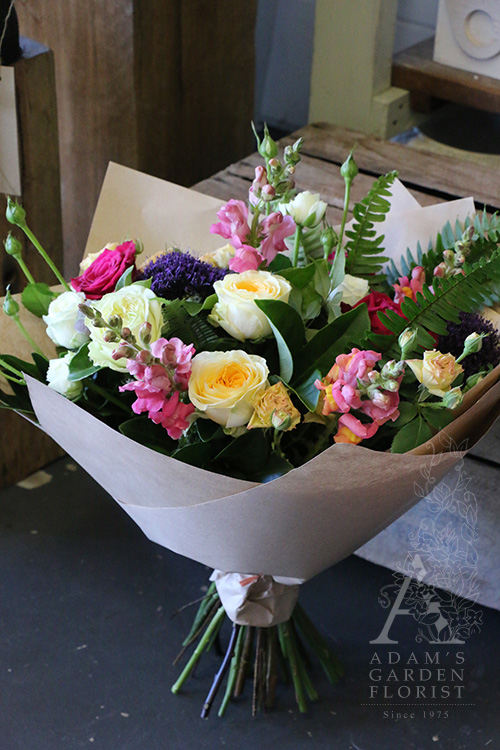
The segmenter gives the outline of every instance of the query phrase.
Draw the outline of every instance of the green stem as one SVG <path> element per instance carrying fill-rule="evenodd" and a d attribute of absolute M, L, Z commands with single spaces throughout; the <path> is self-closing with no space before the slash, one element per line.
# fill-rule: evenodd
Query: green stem
<path fill-rule="evenodd" d="M 250 231 L 250 240 L 249 244 L 254 247 L 257 245 L 257 232 L 261 210 L 258 204 L 254 209 L 255 213 L 253 215 L 252 223 Z"/>
<path fill-rule="evenodd" d="M 24 381 L 24 377 L 22 372 L 16 368 L 6 362 L 1 358 L 0 359 L 0 366 L 4 368 L 18 377 Z"/>
<path fill-rule="evenodd" d="M 291 674 L 295 692 L 295 696 L 301 713 L 307 713 L 307 704 L 298 664 L 298 655 L 293 641 L 293 637 L 291 633 L 290 622 L 285 622 L 278 626 L 282 633 L 282 637 L 280 640 L 285 646 L 285 653 L 289 661 Z"/>
<path fill-rule="evenodd" d="M 344 668 L 337 658 L 332 652 L 324 639 L 315 627 L 301 606 L 297 604 L 293 613 L 293 620 L 299 628 L 304 638 L 318 658 L 331 684 L 335 684 L 344 674 Z"/>
<path fill-rule="evenodd" d="M 29 283 L 35 283 L 35 280 L 28 268 L 26 264 L 22 258 L 16 258 L 17 262 L 18 262 L 19 266 L 27 279 Z"/>
<path fill-rule="evenodd" d="M 171 688 L 171 692 L 175 694 L 178 693 L 189 676 L 200 657 L 207 644 L 210 640 L 213 633 L 220 625 L 225 615 L 225 611 L 222 605 L 217 611 L 215 615 L 188 662 L 178 679 Z"/>
<path fill-rule="evenodd" d="M 344 205 L 342 218 L 337 247 L 337 253 L 341 250 L 344 232 L 349 206 L 351 188 L 352 180 L 345 179 L 345 188 Z"/>
<path fill-rule="evenodd" d="M 301 243 L 302 235 L 302 227 L 297 224 L 296 229 L 294 240 L 293 256 L 292 263 L 295 268 L 298 264 L 299 251 Z"/>
<path fill-rule="evenodd" d="M 88 379 L 83 382 L 92 391 L 96 393 L 112 403 L 128 414 L 130 416 L 131 411 L 119 398 L 114 396 L 93 381 Z"/>
<path fill-rule="evenodd" d="M 36 343 L 30 335 L 24 326 L 21 322 L 17 313 L 16 315 L 12 316 L 14 320 L 20 331 L 35 352 L 36 352 L 46 360 L 48 360 L 47 356 L 43 352 Z"/>
<path fill-rule="evenodd" d="M 64 287 L 68 291 L 70 291 L 70 287 L 65 280 L 45 250 L 39 242 L 36 237 L 26 224 L 19 226 L 25 233 L 54 274 L 57 279 Z"/>
<path fill-rule="evenodd" d="M 19 385 L 26 385 L 25 381 L 18 378 L 12 375 L 6 374 L 8 373 L 0 371 L 0 376 L 4 378 L 4 379 L 15 383 Z"/>
<path fill-rule="evenodd" d="M 315 457 L 321 450 L 322 452 L 324 446 L 326 447 L 329 441 L 330 436 L 338 424 L 338 419 L 330 417 L 324 431 L 321 434 L 317 441 L 313 443 L 311 447 L 304 458 L 304 463 Z"/>
<path fill-rule="evenodd" d="M 223 716 L 229 703 L 235 686 L 239 662 L 240 661 L 243 647 L 244 636 L 246 631 L 247 626 L 242 626 L 239 631 L 234 654 L 231 662 L 227 685 L 223 700 L 219 709 L 218 714 L 219 718 Z"/>

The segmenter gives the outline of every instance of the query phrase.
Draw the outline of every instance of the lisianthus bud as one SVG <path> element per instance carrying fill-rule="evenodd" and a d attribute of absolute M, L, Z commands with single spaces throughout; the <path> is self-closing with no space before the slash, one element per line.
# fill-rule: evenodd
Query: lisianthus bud
<path fill-rule="evenodd" d="M 16 316 L 19 312 L 19 304 L 14 299 L 11 294 L 8 286 L 7 288 L 5 298 L 3 306 L 4 313 L 11 317 Z"/>
<path fill-rule="evenodd" d="M 9 222 L 16 225 L 23 228 L 26 224 L 26 213 L 24 209 L 18 202 L 14 200 L 9 196 L 7 199 L 6 217 Z"/>
<path fill-rule="evenodd" d="M 10 232 L 4 241 L 4 245 L 6 252 L 17 260 L 22 257 L 22 245 L 20 241 Z"/>
<path fill-rule="evenodd" d="M 463 399 L 463 395 L 460 387 L 455 387 L 443 395 L 442 402 L 445 407 L 449 409 L 455 409 L 462 403 Z"/>

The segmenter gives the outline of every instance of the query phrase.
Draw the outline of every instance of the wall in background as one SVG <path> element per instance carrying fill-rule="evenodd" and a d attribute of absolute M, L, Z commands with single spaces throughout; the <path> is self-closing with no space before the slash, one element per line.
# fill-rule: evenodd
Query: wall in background
<path fill-rule="evenodd" d="M 270 126 L 289 133 L 308 122 L 308 117 L 315 14 L 315 0 L 259 0 L 256 31 L 256 67 L 255 120 L 259 125 L 266 121 Z M 438 0 L 399 0 L 394 49 L 396 53 L 434 35 L 436 23 Z"/>

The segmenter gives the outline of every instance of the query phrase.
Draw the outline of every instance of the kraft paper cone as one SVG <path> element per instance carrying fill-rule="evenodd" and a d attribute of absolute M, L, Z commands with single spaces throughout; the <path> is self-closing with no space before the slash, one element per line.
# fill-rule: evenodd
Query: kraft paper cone
<path fill-rule="evenodd" d="M 488 390 L 453 423 L 418 452 L 398 455 L 375 452 L 360 446 L 336 444 L 301 467 L 264 485 L 234 479 L 196 468 L 150 450 L 115 431 L 41 383 L 27 377 L 31 399 L 42 429 L 49 434 L 106 489 L 152 540 L 176 552 L 220 570 L 307 579 L 347 556 L 420 500 L 413 487 L 431 475 L 437 483 L 465 454 L 464 438 L 482 436 L 498 411 L 500 400 L 500 384 L 487 381 Z M 198 254 L 225 244 L 208 231 L 221 202 L 116 165 L 109 166 L 85 252 L 95 252 L 109 242 L 131 237 L 141 238 L 147 256 L 174 244 Z M 3 350 L 18 354 L 20 338 L 4 315 L 0 320 Z M 38 337 L 44 334 L 44 323 L 32 317 L 29 327 Z M 421 208 L 419 218 L 425 224 L 427 208 Z"/>

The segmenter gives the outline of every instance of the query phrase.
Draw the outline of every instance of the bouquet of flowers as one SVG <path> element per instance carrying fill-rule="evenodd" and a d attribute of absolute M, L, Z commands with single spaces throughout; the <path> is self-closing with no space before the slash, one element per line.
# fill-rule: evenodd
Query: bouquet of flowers
<path fill-rule="evenodd" d="M 8 200 L 7 219 L 24 231 L 49 264 L 61 286 L 53 288 L 35 281 L 21 256 L 19 241 L 11 233 L 4 247 L 19 263 L 29 282 L 21 294 L 5 296 L 0 370 L 4 384 L 0 404 L 33 419 L 102 484 L 155 542 L 216 568 L 185 645 L 202 638 L 173 690 L 178 691 L 204 649 L 214 643 L 226 613 L 234 623 L 224 659 L 203 709 L 206 716 L 226 670 L 230 672 L 220 713 L 232 695 L 240 693 L 254 647 L 254 708 L 271 706 L 280 659 L 290 670 L 300 711 L 316 694 L 304 663 L 301 639 L 313 648 L 332 682 L 343 670 L 297 602 L 299 584 L 352 552 L 419 500 L 412 488 L 422 469 L 438 481 L 465 452 L 464 439 L 477 440 L 499 413 L 500 328 L 494 306 L 500 298 L 500 217 L 483 215 L 445 224 L 428 248 L 384 256 L 384 233 L 397 173 L 380 176 L 347 223 L 351 186 L 357 172 L 352 152 L 340 169 L 346 185 L 341 227 L 331 227 L 326 218 L 327 206 L 317 194 L 295 191 L 294 174 L 300 162 L 301 140 L 286 148 L 280 160 L 277 145 L 266 130 L 257 147 L 264 163 L 256 169 L 247 202 L 233 199 L 224 204 L 114 165 L 108 173 L 79 275 L 67 284 L 30 230 L 22 206 Z"/>

